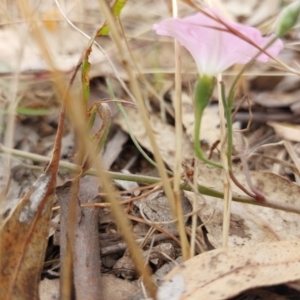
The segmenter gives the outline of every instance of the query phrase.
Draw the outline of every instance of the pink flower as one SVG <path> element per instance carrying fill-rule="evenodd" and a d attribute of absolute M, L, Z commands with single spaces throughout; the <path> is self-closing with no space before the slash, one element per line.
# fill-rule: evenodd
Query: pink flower
<path fill-rule="evenodd" d="M 202 13 L 197 13 L 182 19 L 174 18 L 166 19 L 159 23 L 154 25 L 153 28 L 158 35 L 169 36 L 174 38 L 191 53 L 197 64 L 198 70 L 201 75 L 215 76 L 228 68 L 234 64 L 247 64 L 259 51 L 257 48 L 232 33 L 222 24 L 208 17 Z M 228 21 L 224 18 L 213 8 L 206 8 L 205 12 L 219 19 L 232 29 L 244 35 L 257 45 L 263 49 L 274 36 L 263 37 L 259 31 L 252 27 Z M 272 56 L 277 56 L 284 46 L 280 40 L 276 40 L 266 51 Z M 262 53 L 256 59 L 262 62 L 266 62 L 270 59 L 266 54 Z"/>

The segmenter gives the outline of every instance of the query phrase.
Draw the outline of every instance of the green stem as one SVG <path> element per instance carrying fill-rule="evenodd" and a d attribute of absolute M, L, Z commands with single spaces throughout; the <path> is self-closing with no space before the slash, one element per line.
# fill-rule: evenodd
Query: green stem
<path fill-rule="evenodd" d="M 202 151 L 201 146 L 201 141 L 200 137 L 201 129 L 201 124 L 203 113 L 205 109 L 209 103 L 215 84 L 216 79 L 213 77 L 204 75 L 199 77 L 197 81 L 195 86 L 194 97 L 194 112 L 195 116 L 194 133 L 194 149 L 197 157 L 204 162 L 214 167 L 219 168 L 223 167 L 219 164 L 206 158 Z"/>
<path fill-rule="evenodd" d="M 225 87 L 225 86 L 223 82 L 221 82 L 221 95 L 222 101 L 224 108 L 225 115 L 227 126 L 227 160 L 230 177 L 237 187 L 238 187 L 248 195 L 258 200 L 263 198 L 255 196 L 259 194 L 253 194 L 246 189 L 236 178 L 232 170 L 232 159 L 233 139 L 232 118 L 232 117 L 231 113 L 234 101 L 234 93 L 232 90 L 230 94 L 229 93 L 228 102 L 226 98 Z"/>
<path fill-rule="evenodd" d="M 293 205 L 288 205 L 284 203 L 278 201 L 274 204 L 269 201 L 262 202 L 262 203 L 253 198 L 245 196 L 239 195 L 233 195 L 233 201 L 265 207 L 272 207 L 272 208 L 289 212 L 300 214 L 300 208 Z M 146 176 L 113 172 L 105 172 L 106 175 L 113 179 L 136 182 L 142 184 L 153 184 L 161 182 L 161 178 L 155 177 Z M 13 149 L 8 148 L 0 144 L 0 153 L 4 153 L 12 155 L 18 157 L 29 159 L 36 162 L 43 163 L 48 163 L 50 158 L 40 155 Z M 223 199 L 224 193 L 210 188 L 202 185 L 198 185 L 198 190 L 201 194 Z M 69 162 L 63 161 L 59 161 L 59 170 L 66 169 L 69 171 L 73 171 L 77 172 L 83 169 L 81 166 Z M 180 190 L 193 191 L 193 187 L 186 184 L 180 184 Z M 84 173 L 87 175 L 96 176 L 98 172 L 94 169 L 90 169 Z M 36 166 L 36 168 L 42 170 L 45 168 Z"/>
<path fill-rule="evenodd" d="M 232 108 L 234 99 L 234 93 L 230 93 L 229 97 L 227 102 L 225 90 L 225 86 L 223 82 L 221 82 L 221 93 L 222 101 L 224 108 L 225 115 L 227 126 L 227 153 L 228 167 L 230 172 L 232 169 L 232 159 L 233 139 L 232 119 L 231 112 Z"/>
<path fill-rule="evenodd" d="M 226 96 L 224 83 L 221 83 L 221 88 L 222 100 L 225 112 L 225 116 L 227 124 L 227 150 L 228 166 L 232 179 L 234 179 L 235 184 L 248 194 L 249 192 L 241 186 L 234 176 L 232 169 L 232 159 L 233 140 L 232 119 L 231 112 L 233 107 L 235 90 L 237 84 L 240 78 L 247 68 L 249 68 L 255 60 L 261 53 L 260 50 L 252 59 L 249 63 L 244 66 L 235 78 L 235 79 L 231 87 L 229 92 L 228 99 L 226 99 Z M 265 50 L 270 46 L 276 41 L 278 37 L 275 37 L 262 49 Z M 253 191 L 256 196 L 261 196 L 257 192 Z M 257 201 L 260 201 L 261 197 L 257 197 Z"/>

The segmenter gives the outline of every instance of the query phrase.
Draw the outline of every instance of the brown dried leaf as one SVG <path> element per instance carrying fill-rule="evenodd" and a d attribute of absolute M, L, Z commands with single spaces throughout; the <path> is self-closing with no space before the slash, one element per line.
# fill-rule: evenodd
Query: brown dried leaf
<path fill-rule="evenodd" d="M 43 266 L 52 211 L 53 193 L 53 189 L 55 182 L 55 176 L 46 173 L 40 176 L 32 187 L 20 201 L 13 211 L 5 220 L 0 229 L 1 240 L 0 249 L 1 255 L 0 268 L 2 272 L 0 274 L 0 299 L 38 299 L 38 284 L 40 280 L 40 274 Z"/>
<path fill-rule="evenodd" d="M 250 247 L 240 247 L 224 249 L 218 249 L 207 252 L 197 256 L 176 267 L 165 277 L 163 285 L 159 288 L 158 295 L 159 300 L 166 299 L 204 299 L 208 300 L 213 299 L 227 299 L 238 294 L 242 291 L 250 288 L 277 284 L 300 279 L 300 257 L 299 253 L 300 241 L 290 241 L 267 243 L 263 243 Z M 167 292 L 168 287 L 173 292 L 178 285 L 182 285 L 183 289 L 173 298 Z"/>

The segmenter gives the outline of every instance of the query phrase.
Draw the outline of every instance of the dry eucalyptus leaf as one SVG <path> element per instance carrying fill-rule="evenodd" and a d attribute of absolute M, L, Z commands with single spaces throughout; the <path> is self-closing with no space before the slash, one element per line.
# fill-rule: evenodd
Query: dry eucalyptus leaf
<path fill-rule="evenodd" d="M 161 119 L 154 115 L 150 117 L 150 120 L 155 138 L 161 154 L 165 161 L 170 167 L 174 166 L 175 162 L 175 132 L 174 127 L 161 121 Z M 129 122 L 132 132 L 140 144 L 145 148 L 150 151 L 152 150 L 149 139 L 147 136 L 143 121 L 140 116 L 135 110 L 131 109 L 125 109 L 128 116 Z M 182 150 L 184 154 L 184 158 L 189 159 L 193 157 L 193 149 L 189 140 L 186 134 L 183 134 L 182 143 Z M 121 126 L 124 131 L 128 132 L 128 130 L 123 117 L 119 114 L 115 120 L 116 123 Z"/>
<path fill-rule="evenodd" d="M 271 108 L 278 107 L 287 107 L 295 103 L 299 102 L 299 100 L 300 92 L 296 92 L 290 93 L 275 91 L 277 92 L 271 91 L 273 92 L 263 92 L 251 97 L 251 101 L 258 104 L 262 105 L 264 107 L 273 107 Z"/>
<path fill-rule="evenodd" d="M 266 123 L 273 128 L 278 136 L 286 140 L 296 142 L 300 142 L 300 126 L 298 125 L 291 124 L 287 123 L 271 122 Z"/>
<path fill-rule="evenodd" d="M 0 71 L 13 72 L 17 70 L 26 71 L 30 70 L 31 71 L 49 70 L 49 66 L 45 59 L 43 59 L 44 54 L 32 33 L 26 24 L 19 24 L 12 28 L 5 28 L 0 31 L 0 39 L 8 41 L 7 43 L 0 43 Z M 61 71 L 69 71 L 76 66 L 80 57 L 88 42 L 88 40 L 79 33 L 68 26 L 61 26 L 57 32 L 52 32 L 42 27 L 39 28 L 46 44 L 51 51 L 51 57 L 56 68 Z M 99 49 L 93 47 L 93 51 L 91 54 L 91 61 L 94 62 L 105 61 L 104 56 Z M 21 62 L 17 59 L 22 48 L 23 54 Z M 63 42 L 66 38 L 73 43 L 65 43 Z"/>
<path fill-rule="evenodd" d="M 241 247 L 222 249 L 218 249 L 203 253 L 183 263 L 176 267 L 165 277 L 163 285 L 159 288 L 158 295 L 163 293 L 166 285 L 172 292 L 172 288 L 178 288 L 174 281 L 180 281 L 184 288 L 180 294 L 179 291 L 176 298 L 171 299 L 189 299 L 187 300 L 200 299 L 212 300 L 219 299 L 227 299 L 236 295 L 245 290 L 255 287 L 273 285 L 300 279 L 300 256 L 299 252 L 300 240 L 295 241 L 274 242 L 263 243 L 248 247 Z M 169 299 L 166 294 L 164 298 L 158 296 L 159 300 L 164 299 Z"/>
<path fill-rule="evenodd" d="M 276 87 L 274 91 L 276 94 L 277 92 L 284 93 L 289 93 L 292 95 L 297 95 L 299 96 L 299 93 L 298 88 L 300 80 L 299 76 L 295 75 L 296 76 L 285 76 Z M 293 53 L 290 53 L 290 55 L 291 57 Z M 292 56 L 290 60 L 293 60 Z M 297 98 L 299 99 L 299 97 Z"/>
<path fill-rule="evenodd" d="M 285 240 L 300 238 L 300 215 L 269 208 L 233 202 L 231 209 L 231 218 L 228 245 L 232 247 L 242 245 L 252 245 L 263 242 Z M 282 177 L 272 173 L 259 171 L 255 171 L 250 173 L 254 186 L 268 199 L 299 207 L 299 202 L 300 186 Z M 209 241 L 216 248 L 222 247 L 223 200 L 207 196 L 198 197 L 201 209 L 198 214 L 207 229 Z M 212 186 L 216 189 L 221 191 L 223 189 L 221 173 L 220 170 L 212 169 L 207 167 L 205 171 L 201 171 L 198 182 L 205 185 Z M 235 175 L 243 186 L 248 187 L 243 172 L 236 170 Z M 234 194 L 243 194 L 236 186 L 232 185 Z M 192 200 L 193 194 L 186 192 L 186 196 Z"/>
<path fill-rule="evenodd" d="M 0 268 L 2 272 L 0 274 L 0 298 L 19 299 L 29 300 L 38 299 L 38 286 L 40 279 L 40 274 L 43 267 L 52 211 L 54 176 L 50 174 L 42 174 L 11 213 L 4 221 L 0 229 L 1 240 L 0 247 L 1 258 L 0 263 Z"/>

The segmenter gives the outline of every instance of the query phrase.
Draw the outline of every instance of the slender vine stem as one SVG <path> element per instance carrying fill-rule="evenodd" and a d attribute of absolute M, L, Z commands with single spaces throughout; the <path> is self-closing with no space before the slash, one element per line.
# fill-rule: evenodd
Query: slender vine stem
<path fill-rule="evenodd" d="M 224 109 L 227 126 L 227 155 L 228 165 L 229 171 L 232 171 L 232 159 L 233 139 L 232 120 L 231 112 L 233 104 L 234 97 L 234 93 L 230 94 L 228 100 L 226 99 L 225 86 L 223 82 L 220 82 L 221 88 L 221 96 Z"/>
<path fill-rule="evenodd" d="M 233 201 L 248 204 L 265 207 L 271 207 L 271 208 L 295 213 L 300 214 L 300 207 L 298 207 L 277 201 L 272 201 L 268 200 L 264 202 L 258 202 L 255 198 L 239 195 L 233 195 Z M 107 176 L 113 179 L 128 181 L 132 181 L 136 182 L 140 184 L 144 184 L 148 185 L 157 183 L 161 182 L 161 178 L 157 177 L 145 176 L 141 175 L 127 174 L 115 172 L 105 172 Z M 13 149 L 8 148 L 0 144 L 0 153 L 10 154 L 16 157 L 26 158 L 36 162 L 44 163 L 48 163 L 50 158 L 40 155 L 34 154 L 27 152 L 19 150 Z M 198 185 L 198 189 L 199 193 L 217 198 L 223 198 L 223 192 L 212 189 L 203 185 Z M 69 162 L 63 161 L 59 161 L 59 170 L 67 170 L 70 172 L 77 172 L 81 170 L 81 166 Z M 193 191 L 193 187 L 184 183 L 180 183 L 180 190 Z M 83 174 L 86 175 L 97 176 L 97 170 L 93 169 L 89 169 Z M 39 168 L 42 170 L 45 168 L 41 167 Z"/>

